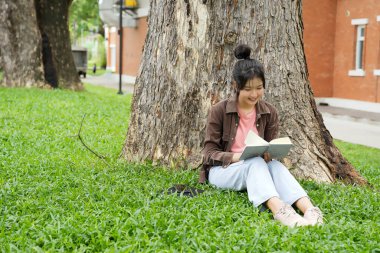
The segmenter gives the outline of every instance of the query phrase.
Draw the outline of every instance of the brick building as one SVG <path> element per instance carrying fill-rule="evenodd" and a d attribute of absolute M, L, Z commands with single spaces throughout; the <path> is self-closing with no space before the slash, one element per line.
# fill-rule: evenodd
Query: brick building
<path fill-rule="evenodd" d="M 331 97 L 373 102 L 380 102 L 379 78 L 380 74 L 380 0 L 303 0 L 304 45 L 311 85 L 316 97 Z M 123 34 L 124 43 L 123 54 L 123 74 L 130 76 L 137 76 L 144 41 L 147 30 L 147 20 L 149 1 L 140 0 L 138 9 L 134 18 L 127 16 Z M 115 23 L 110 23 L 110 28 L 106 28 L 107 68 L 118 72 L 118 35 Z M 115 0 L 107 0 L 111 2 Z"/>
<path fill-rule="evenodd" d="M 133 78 L 137 75 L 138 71 L 144 43 L 147 31 L 147 18 L 149 10 L 149 0 L 140 0 L 138 3 L 138 8 L 133 11 L 128 11 L 123 14 L 123 55 L 122 74 Z M 118 33 L 119 19 L 118 0 L 99 0 L 99 5 L 100 15 L 105 25 L 105 33 L 107 60 L 107 69 L 119 73 L 119 38 Z M 124 0 L 125 4 L 136 2 L 137 1 Z"/>
<path fill-rule="evenodd" d="M 136 76 L 138 72 L 140 61 L 142 54 L 143 46 L 145 38 L 147 31 L 147 17 L 141 17 L 136 19 L 136 27 L 124 27 L 123 34 L 123 58 L 122 73 L 126 75 L 132 76 Z M 106 38 L 107 60 L 107 69 L 114 71 L 118 73 L 119 69 L 119 39 L 118 32 L 116 27 L 106 27 L 105 30 Z"/>
<path fill-rule="evenodd" d="M 304 35 L 304 46 L 308 66 L 310 82 L 316 97 L 328 97 L 341 98 L 373 102 L 380 102 L 379 78 L 380 74 L 380 1 L 376 0 L 303 0 L 303 7 Z"/>

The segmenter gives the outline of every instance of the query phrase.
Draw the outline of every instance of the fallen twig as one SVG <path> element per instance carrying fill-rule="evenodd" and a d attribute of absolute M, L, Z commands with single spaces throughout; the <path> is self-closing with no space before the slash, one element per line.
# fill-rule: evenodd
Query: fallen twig
<path fill-rule="evenodd" d="M 80 140 L 84 147 L 96 156 L 102 160 L 109 166 L 111 165 L 106 161 L 106 157 L 102 155 L 99 154 L 86 145 L 82 138 L 81 133 L 82 128 L 84 120 L 86 116 L 86 114 L 84 114 L 82 119 L 78 133 L 76 136 Z"/>

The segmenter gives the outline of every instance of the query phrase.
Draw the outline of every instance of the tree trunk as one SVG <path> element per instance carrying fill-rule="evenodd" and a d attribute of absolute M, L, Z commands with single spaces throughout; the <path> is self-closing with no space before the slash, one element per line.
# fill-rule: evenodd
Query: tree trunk
<path fill-rule="evenodd" d="M 231 78 L 234 61 L 233 50 L 239 43 L 245 43 L 253 47 L 254 57 L 263 62 L 266 73 L 266 91 L 265 99 L 275 105 L 280 115 L 281 127 L 280 136 L 290 136 L 295 145 L 288 158 L 283 160 L 297 178 L 312 179 L 318 182 L 333 182 L 338 178 L 350 183 L 366 184 L 366 182 L 342 156 L 334 144 L 331 135 L 325 127 L 321 115 L 317 110 L 309 82 L 303 47 L 302 5 L 300 0 L 279 0 L 275 1 L 251 0 L 209 1 L 205 0 L 163 1 L 152 0 L 149 18 L 149 26 L 140 71 L 136 83 L 132 107 L 132 115 L 125 144 L 123 150 L 123 155 L 126 159 L 134 161 L 152 160 L 169 165 L 182 166 L 188 163 L 193 166 L 200 164 L 207 114 L 211 105 L 232 94 Z"/>
<path fill-rule="evenodd" d="M 4 73 L 4 77 L 1 85 L 9 87 L 34 87 L 44 86 L 48 84 L 53 87 L 57 87 L 75 90 L 80 90 L 83 88 L 76 70 L 71 50 L 71 46 L 68 25 L 68 11 L 72 0 L 56 0 L 52 1 L 44 0 L 27 1 L 13 0 L 0 0 L 0 34 L 4 34 L 4 39 L 0 39 L 0 55 Z"/>
<path fill-rule="evenodd" d="M 41 36 L 38 29 L 35 9 L 33 1 L 27 1 L 15 0 L 11 1 L 5 0 L 0 0 L 0 32 L 1 36 L 0 43 L 0 59 L 4 74 L 2 82 L 2 86 L 13 87 L 22 87 L 43 86 L 44 84 L 41 48 L 35 45 L 41 45 Z"/>
<path fill-rule="evenodd" d="M 68 20 L 69 8 L 72 0 L 35 0 L 39 27 L 41 32 L 44 44 L 43 43 L 45 77 L 53 87 L 58 86 L 61 88 L 76 90 L 80 90 L 83 88 L 76 70 L 74 61 L 71 50 L 70 33 L 69 35 Z"/>

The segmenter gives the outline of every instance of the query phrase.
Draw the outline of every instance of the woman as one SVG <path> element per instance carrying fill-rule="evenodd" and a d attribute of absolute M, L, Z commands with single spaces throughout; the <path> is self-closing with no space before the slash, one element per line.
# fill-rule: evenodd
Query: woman
<path fill-rule="evenodd" d="M 205 142 L 203 152 L 204 160 L 203 167 L 210 183 L 219 188 L 237 190 L 247 190 L 249 199 L 256 207 L 264 206 L 270 209 L 274 215 L 274 219 L 289 227 L 322 224 L 323 218 L 320 209 L 312 204 L 305 191 L 284 165 L 270 157 L 269 153 L 265 153 L 262 157 L 256 157 L 241 161 L 239 159 L 245 146 L 244 142 L 249 130 L 253 131 L 268 142 L 277 137 L 279 125 L 276 109 L 270 104 L 262 100 L 265 87 L 265 79 L 263 67 L 258 61 L 250 58 L 251 48 L 246 45 L 239 45 L 235 50 L 235 56 L 238 60 L 233 68 L 233 85 L 237 92 L 231 98 L 221 101 L 212 107 L 208 117 Z M 296 212 L 291 205 L 295 205 L 304 215 L 303 217 Z"/>

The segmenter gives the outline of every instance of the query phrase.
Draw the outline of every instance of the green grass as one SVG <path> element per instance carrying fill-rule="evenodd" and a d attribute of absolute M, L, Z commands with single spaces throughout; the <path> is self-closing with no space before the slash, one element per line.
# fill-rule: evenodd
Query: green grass
<path fill-rule="evenodd" d="M 170 170 L 149 165 L 130 164 L 118 159 L 125 137 L 130 112 L 131 96 L 117 96 L 113 90 L 86 85 L 86 92 L 74 92 L 58 90 L 18 89 L 0 89 L 0 252 L 189 252 L 193 251 L 208 252 L 266 252 L 270 251 L 297 252 L 380 252 L 380 217 L 379 178 L 380 150 L 341 142 L 336 142 L 344 154 L 371 183 L 375 188 L 347 186 L 339 183 L 331 185 L 301 182 L 311 197 L 325 213 L 326 224 L 320 227 L 289 229 L 273 221 L 269 213 L 260 213 L 248 202 L 246 193 L 218 190 L 211 187 L 197 185 L 197 171 Z M 207 190 L 203 194 L 195 198 L 180 197 L 160 194 L 160 192 L 176 183 L 184 183 Z M 86 150 L 75 136 L 85 113 L 86 115 L 82 130 L 84 141 L 97 152 L 108 157 L 108 165 Z"/>

